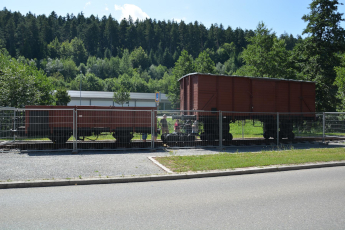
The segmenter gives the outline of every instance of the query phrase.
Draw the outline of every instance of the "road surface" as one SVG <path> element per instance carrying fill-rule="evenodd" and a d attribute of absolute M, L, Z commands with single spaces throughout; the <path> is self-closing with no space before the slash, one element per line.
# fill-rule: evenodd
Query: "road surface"
<path fill-rule="evenodd" d="M 56 187 L 0 190 L 0 229 L 344 229 L 345 223 L 345 167 L 326 168 L 269 173 L 171 181 L 149 182 L 138 183 Z"/>

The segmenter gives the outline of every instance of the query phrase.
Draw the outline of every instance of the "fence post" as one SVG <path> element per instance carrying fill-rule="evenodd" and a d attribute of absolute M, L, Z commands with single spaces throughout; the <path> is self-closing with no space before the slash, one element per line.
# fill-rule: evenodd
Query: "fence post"
<path fill-rule="evenodd" d="M 155 126 L 154 121 L 154 110 L 151 110 L 151 150 L 155 149 L 154 148 L 154 134 L 155 136 L 154 129 Z"/>
<path fill-rule="evenodd" d="M 242 139 L 244 139 L 244 120 L 242 120 Z"/>
<path fill-rule="evenodd" d="M 325 112 L 323 112 L 323 144 L 325 141 Z"/>
<path fill-rule="evenodd" d="M 279 112 L 277 112 L 277 131 L 276 129 L 277 133 L 277 146 L 279 146 Z"/>
<path fill-rule="evenodd" d="M 77 144 L 78 138 L 78 133 L 77 126 L 78 126 L 77 122 L 78 118 L 78 109 L 76 108 L 74 109 L 73 110 L 73 125 L 74 129 L 73 132 L 75 136 L 73 137 L 75 137 L 73 145 L 73 153 L 78 153 L 78 148 Z"/>
<path fill-rule="evenodd" d="M 13 125 L 13 130 L 16 130 L 17 132 L 16 127 L 16 111 L 14 108 L 14 117 L 13 122 L 14 120 Z M 13 141 L 15 142 L 16 135 L 16 131 L 13 136 Z"/>
<path fill-rule="evenodd" d="M 222 146 L 222 138 L 223 140 L 222 133 L 222 111 L 219 111 L 219 147 L 221 150 Z"/>
<path fill-rule="evenodd" d="M 76 123 L 76 109 L 74 109 L 72 110 L 73 116 L 73 151 L 71 152 L 76 153 L 77 153 L 77 133 L 76 126 L 77 128 Z"/>

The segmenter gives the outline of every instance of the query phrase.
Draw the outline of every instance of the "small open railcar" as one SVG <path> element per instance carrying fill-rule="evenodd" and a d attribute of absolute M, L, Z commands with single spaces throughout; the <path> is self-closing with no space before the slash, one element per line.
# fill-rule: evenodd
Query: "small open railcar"
<path fill-rule="evenodd" d="M 133 137 L 133 133 L 151 133 L 152 129 L 152 112 L 154 108 L 150 107 L 129 107 L 121 108 L 117 107 L 95 106 L 26 106 L 25 115 L 25 130 L 20 131 L 26 136 L 31 137 L 47 137 L 55 143 L 65 143 L 73 134 L 73 129 L 75 130 L 77 139 L 83 139 L 85 136 L 98 135 L 104 132 L 111 133 L 118 142 L 130 142 Z"/>

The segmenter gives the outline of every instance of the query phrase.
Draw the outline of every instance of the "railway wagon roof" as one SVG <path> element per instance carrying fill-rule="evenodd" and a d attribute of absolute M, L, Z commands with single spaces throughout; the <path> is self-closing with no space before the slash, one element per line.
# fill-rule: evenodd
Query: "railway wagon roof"
<path fill-rule="evenodd" d="M 190 73 L 183 76 L 179 79 L 177 80 L 179 81 L 184 78 L 188 76 L 195 75 L 213 76 L 217 76 L 232 77 L 246 78 L 255 79 L 263 80 L 280 81 L 286 81 L 301 82 L 316 83 L 312 81 L 304 81 L 300 80 L 286 79 L 270 78 L 264 77 L 252 77 L 246 76 L 228 75 L 218 74 L 204 73 L 200 73 L 196 72 L 194 73 Z"/>

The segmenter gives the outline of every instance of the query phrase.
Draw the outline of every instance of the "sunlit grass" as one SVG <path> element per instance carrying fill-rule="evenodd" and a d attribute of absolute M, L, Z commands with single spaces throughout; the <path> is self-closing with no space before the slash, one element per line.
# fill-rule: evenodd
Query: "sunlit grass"
<path fill-rule="evenodd" d="M 175 172 L 201 171 L 223 169 L 230 169 L 259 166 L 300 164 L 314 162 L 319 162 L 340 161 L 345 160 L 345 148 L 317 148 L 319 149 L 298 150 L 292 149 L 288 151 L 284 150 L 280 151 L 265 151 L 254 153 L 222 153 L 209 155 L 189 156 L 178 156 L 158 157 L 155 159 L 168 168 Z"/>
<path fill-rule="evenodd" d="M 230 132 L 233 136 L 233 138 L 243 138 L 241 137 L 248 138 L 259 138 L 263 137 L 263 130 L 262 123 L 260 122 L 254 122 L 253 124 L 253 121 L 245 120 L 247 121 L 239 121 L 230 124 Z"/>

